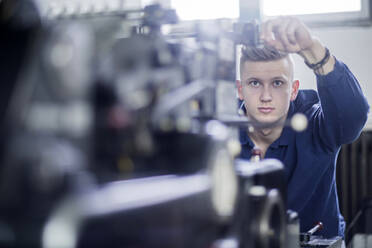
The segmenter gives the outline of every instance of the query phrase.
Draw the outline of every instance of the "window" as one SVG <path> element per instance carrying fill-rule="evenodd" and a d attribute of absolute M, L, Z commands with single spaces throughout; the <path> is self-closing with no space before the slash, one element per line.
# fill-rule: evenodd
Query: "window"
<path fill-rule="evenodd" d="M 343 25 L 370 24 L 370 7 L 369 0 L 280 0 L 253 0 L 221 0 L 217 1 L 213 0 L 187 0 L 171 0 L 171 7 L 175 8 L 181 20 L 199 20 L 223 18 L 230 18 L 235 19 L 239 18 L 239 2 L 248 5 L 241 8 L 246 8 L 246 12 L 250 12 L 249 16 L 252 16 L 253 11 L 259 12 L 259 10 L 252 10 L 250 6 L 261 6 L 261 11 L 263 18 L 281 15 L 295 15 L 299 17 L 311 26 L 324 25 Z M 257 4 L 252 4 L 252 2 Z"/>
<path fill-rule="evenodd" d="M 281 15 L 297 15 L 304 21 L 313 26 L 324 25 L 344 25 L 365 24 L 369 24 L 370 14 L 370 7 L 369 0 L 314 0 L 310 1 L 306 0 L 262 0 L 262 10 L 264 18 Z"/>
<path fill-rule="evenodd" d="M 179 17 L 182 21 L 193 20 L 203 20 L 223 18 L 230 18 L 235 19 L 239 17 L 239 0 L 232 1 L 226 0 L 218 0 L 220 1 L 212 0 L 171 0 L 171 4 L 172 8 L 175 8 Z"/>
<path fill-rule="evenodd" d="M 287 15 L 294 15 L 315 14 L 319 14 L 341 12 L 350 12 L 361 11 L 361 1 L 343 0 L 314 0 L 310 1 L 306 0 L 263 0 L 263 6 L 264 14 L 268 16 Z"/>

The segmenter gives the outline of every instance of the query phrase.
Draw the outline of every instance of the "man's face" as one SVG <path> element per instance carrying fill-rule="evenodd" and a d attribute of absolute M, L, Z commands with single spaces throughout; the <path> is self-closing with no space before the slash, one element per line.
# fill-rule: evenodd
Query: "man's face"
<path fill-rule="evenodd" d="M 272 61 L 258 62 L 248 61 L 243 64 L 241 68 L 241 81 L 237 81 L 239 96 L 240 99 L 245 101 L 245 107 L 247 111 L 247 116 L 252 119 L 261 123 L 267 124 L 274 123 L 285 120 L 288 112 L 290 101 L 294 101 L 297 95 L 299 83 L 297 80 L 293 82 L 293 64 L 289 58 L 283 58 L 283 59 Z"/>

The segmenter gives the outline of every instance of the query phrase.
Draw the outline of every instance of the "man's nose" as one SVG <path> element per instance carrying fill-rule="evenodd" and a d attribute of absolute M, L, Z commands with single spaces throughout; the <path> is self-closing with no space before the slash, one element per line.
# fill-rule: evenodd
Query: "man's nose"
<path fill-rule="evenodd" d="M 263 102 L 270 102 L 272 100 L 272 96 L 271 91 L 269 87 L 265 86 L 266 87 L 263 87 L 260 97 L 260 100 Z"/>

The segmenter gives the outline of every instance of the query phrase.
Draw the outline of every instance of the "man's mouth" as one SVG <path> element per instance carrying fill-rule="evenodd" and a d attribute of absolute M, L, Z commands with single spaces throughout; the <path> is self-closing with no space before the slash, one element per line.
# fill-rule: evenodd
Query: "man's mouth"
<path fill-rule="evenodd" d="M 261 113 L 265 113 L 266 114 L 270 113 L 275 109 L 272 107 L 259 107 L 258 109 Z"/>

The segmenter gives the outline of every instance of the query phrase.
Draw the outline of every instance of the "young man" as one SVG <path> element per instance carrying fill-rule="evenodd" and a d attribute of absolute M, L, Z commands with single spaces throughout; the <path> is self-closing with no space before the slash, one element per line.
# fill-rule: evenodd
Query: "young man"
<path fill-rule="evenodd" d="M 241 130 L 240 139 L 243 149 L 240 157 L 250 159 L 253 146 L 257 146 L 261 149 L 263 158 L 275 158 L 281 160 L 285 167 L 285 172 L 288 188 L 287 208 L 298 212 L 302 232 L 309 230 L 320 220 L 325 228 L 318 233 L 325 237 L 344 236 L 345 223 L 339 209 L 335 180 L 336 161 L 338 153 L 342 144 L 350 143 L 358 137 L 366 121 L 369 108 L 368 104 L 355 77 L 344 64 L 336 59 L 320 41 L 313 37 L 307 27 L 298 19 L 291 17 L 283 17 L 263 23 L 261 37 L 265 44 L 265 48 L 257 48 L 247 47 L 243 48 L 240 66 L 241 81 L 237 81 L 239 97 L 244 103 L 246 114 L 252 121 L 260 124 L 255 127 L 253 133 L 246 130 Z M 299 81 L 293 79 L 293 62 L 289 53 L 298 53 L 316 74 L 318 92 L 311 90 L 299 90 Z M 308 119 L 308 127 L 305 131 L 297 133 L 283 124 L 297 112 L 305 114 Z"/>

